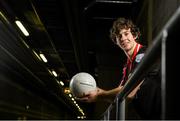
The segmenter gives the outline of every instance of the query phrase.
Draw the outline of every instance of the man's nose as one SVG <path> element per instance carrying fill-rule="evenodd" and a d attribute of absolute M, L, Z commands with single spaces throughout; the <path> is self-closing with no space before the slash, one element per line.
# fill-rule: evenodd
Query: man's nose
<path fill-rule="evenodd" d="M 119 40 L 123 41 L 127 39 L 128 38 L 124 35 L 121 35 L 121 39 Z"/>

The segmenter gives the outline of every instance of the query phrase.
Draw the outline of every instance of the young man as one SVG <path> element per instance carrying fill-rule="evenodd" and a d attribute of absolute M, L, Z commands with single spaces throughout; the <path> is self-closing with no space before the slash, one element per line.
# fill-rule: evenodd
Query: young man
<path fill-rule="evenodd" d="M 137 27 L 134 25 L 132 21 L 124 18 L 118 18 L 113 24 L 113 26 L 110 32 L 110 36 L 113 42 L 117 45 L 123 50 L 127 57 L 127 62 L 124 67 L 123 70 L 123 76 L 119 86 L 111 90 L 104 90 L 99 88 L 95 91 L 90 92 L 78 100 L 80 100 L 85 102 L 106 101 L 113 101 L 114 99 L 121 90 L 124 85 L 128 79 L 128 77 L 133 71 L 140 62 L 144 55 L 146 48 L 137 42 L 138 38 L 139 38 L 140 34 Z M 132 100 L 132 102 L 136 110 L 142 119 L 160 119 L 160 105 L 161 107 L 160 101 L 161 103 L 160 97 L 161 99 L 160 90 L 160 83 L 159 72 L 158 68 L 154 68 L 151 72 L 149 72 L 141 83 L 129 94 L 127 98 Z"/>

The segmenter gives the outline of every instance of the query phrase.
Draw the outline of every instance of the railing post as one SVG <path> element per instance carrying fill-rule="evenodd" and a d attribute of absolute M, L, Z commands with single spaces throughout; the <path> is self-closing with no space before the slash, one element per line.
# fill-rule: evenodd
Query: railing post
<path fill-rule="evenodd" d="M 168 34 L 167 30 L 165 29 L 164 29 L 162 34 L 161 49 L 161 93 L 162 107 L 161 111 L 162 117 L 160 118 L 165 119 L 166 109 L 166 41 Z"/>
<path fill-rule="evenodd" d="M 110 109 L 108 109 L 107 112 L 107 121 L 109 121 L 110 117 Z"/>
<path fill-rule="evenodd" d="M 107 121 L 108 119 L 108 117 L 107 110 L 104 115 L 104 119 L 102 120 Z"/>
<path fill-rule="evenodd" d="M 112 103 L 108 108 L 103 115 L 103 120 L 108 121 L 110 120 L 110 118 L 112 107 Z"/>
<path fill-rule="evenodd" d="M 119 101 L 119 99 L 117 96 L 116 100 L 115 104 L 116 102 L 116 119 L 117 121 L 120 120 L 125 120 L 125 100 L 121 101 L 123 102 Z"/>

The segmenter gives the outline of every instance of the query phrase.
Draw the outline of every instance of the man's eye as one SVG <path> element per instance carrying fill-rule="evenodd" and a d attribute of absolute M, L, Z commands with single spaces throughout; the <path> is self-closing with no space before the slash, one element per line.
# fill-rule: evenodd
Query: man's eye
<path fill-rule="evenodd" d="M 124 33 L 125 37 L 126 36 L 130 33 Z"/>

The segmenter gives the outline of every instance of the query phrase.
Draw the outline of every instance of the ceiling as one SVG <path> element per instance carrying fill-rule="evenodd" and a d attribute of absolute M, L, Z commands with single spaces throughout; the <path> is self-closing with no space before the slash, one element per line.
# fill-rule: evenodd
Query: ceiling
<path fill-rule="evenodd" d="M 65 87 L 68 87 L 70 78 L 77 73 L 82 71 L 87 72 L 93 75 L 97 80 L 97 84 L 105 83 L 100 80 L 107 80 L 107 76 L 109 77 L 108 79 L 114 79 L 112 72 L 118 75 L 120 70 L 118 70 L 122 65 L 122 61 L 125 57 L 122 51 L 115 45 L 111 41 L 109 37 L 109 30 L 113 22 L 116 18 L 121 17 L 131 18 L 135 21 L 141 7 L 142 0 L 17 0 L 1 0 L 1 6 L 6 14 L 10 22 L 14 23 L 17 19 L 21 21 L 30 34 L 28 37 L 22 36 L 28 46 L 32 49 L 37 53 L 43 53 L 49 62 L 44 64 L 48 69 L 56 71 L 58 75 L 57 79 L 64 81 Z M 37 69 L 41 73 L 41 77 L 47 74 Z M 109 87 L 114 85 L 106 82 Z M 17 32 L 18 30 L 21 35 L 21 33 L 17 28 Z M 104 69 L 107 72 L 103 72 Z M 104 73 L 108 75 L 103 75 Z"/>

